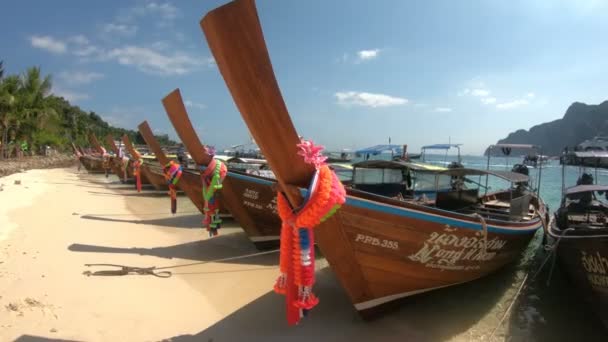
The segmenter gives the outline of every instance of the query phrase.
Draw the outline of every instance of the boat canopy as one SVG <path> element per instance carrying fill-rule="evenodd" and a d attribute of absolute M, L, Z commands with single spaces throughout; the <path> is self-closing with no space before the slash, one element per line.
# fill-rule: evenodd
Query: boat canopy
<path fill-rule="evenodd" d="M 459 147 L 463 145 L 461 144 L 435 144 L 431 145 L 427 145 L 422 147 L 422 150 L 431 149 L 450 150 L 448 149 L 455 148 L 461 148 Z"/>
<path fill-rule="evenodd" d="M 447 168 L 439 166 L 421 163 L 417 163 L 405 161 L 381 160 L 368 160 L 352 164 L 353 168 L 367 168 L 400 169 L 410 169 L 416 171 L 438 172 L 442 171 L 447 170 Z"/>
<path fill-rule="evenodd" d="M 222 160 L 228 163 L 233 163 L 252 164 L 256 164 L 263 165 L 267 164 L 267 161 L 263 159 L 248 158 L 236 157 L 232 157 L 225 160 Z"/>
<path fill-rule="evenodd" d="M 335 169 L 348 170 L 352 170 L 353 169 L 353 165 L 345 163 L 329 163 L 330 167 L 334 168 Z"/>
<path fill-rule="evenodd" d="M 498 177 L 508 181 L 512 183 L 521 183 L 529 181 L 529 177 L 523 174 L 509 171 L 490 170 L 486 170 L 463 168 L 454 168 L 439 172 L 442 174 L 459 177 L 470 176 L 479 176 L 490 175 Z"/>
<path fill-rule="evenodd" d="M 570 187 L 566 189 L 566 195 L 569 195 L 579 193 L 597 191 L 608 191 L 608 185 L 604 185 L 594 184 L 592 185 L 579 185 Z"/>
<path fill-rule="evenodd" d="M 219 160 L 223 162 L 227 162 L 228 160 L 233 158 L 233 157 L 225 155 L 213 155 L 213 158 Z"/>
<path fill-rule="evenodd" d="M 392 152 L 395 154 L 400 154 L 402 151 L 403 147 L 400 145 L 390 144 L 392 145 L 388 145 L 384 144 L 386 145 L 376 145 L 371 147 L 365 148 L 355 151 L 355 153 L 360 154 L 369 154 L 376 155 L 380 154 L 384 152 Z"/>
<path fill-rule="evenodd" d="M 581 158 L 608 158 L 608 151 L 575 151 L 574 153 L 576 157 Z"/>

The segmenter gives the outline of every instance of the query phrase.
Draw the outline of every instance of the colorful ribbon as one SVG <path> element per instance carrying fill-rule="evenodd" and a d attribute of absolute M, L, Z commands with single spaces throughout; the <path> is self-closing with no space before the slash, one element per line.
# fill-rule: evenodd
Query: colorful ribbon
<path fill-rule="evenodd" d="M 277 204 L 279 215 L 282 221 L 280 253 L 280 269 L 281 273 L 276 282 L 274 288 L 275 292 L 286 295 L 288 306 L 287 318 L 290 325 L 296 324 L 308 311 L 318 304 L 319 300 L 312 291 L 315 279 L 314 274 L 315 270 L 314 241 L 313 227 L 333 216 L 345 201 L 345 189 L 336 175 L 324 161 L 319 148 L 311 141 L 303 141 L 297 146 L 302 150 L 299 154 L 303 156 L 306 162 L 312 164 L 316 167 L 316 172 L 309 189 L 308 195 L 301 207 L 294 210 L 281 192 L 277 196 Z M 295 289 L 290 292 L 288 288 Z"/>
<path fill-rule="evenodd" d="M 136 187 L 138 192 L 141 192 L 142 187 L 141 180 L 141 167 L 142 163 L 140 159 L 136 159 L 132 162 L 133 172 L 136 182 Z"/>
<path fill-rule="evenodd" d="M 177 196 L 176 198 L 177 192 L 176 187 L 182 175 L 183 170 L 182 166 L 174 161 L 170 161 L 164 168 L 164 173 L 169 189 L 169 193 L 171 200 L 171 212 L 175 215 L 177 208 Z"/>
<path fill-rule="evenodd" d="M 223 188 L 222 183 L 227 173 L 227 166 L 219 160 L 213 159 L 206 167 L 201 167 L 201 172 L 202 188 L 204 204 L 204 215 L 203 226 L 206 227 L 210 237 L 217 236 L 221 225 L 222 221 L 219 215 L 219 201 L 216 196 L 216 192 Z"/>

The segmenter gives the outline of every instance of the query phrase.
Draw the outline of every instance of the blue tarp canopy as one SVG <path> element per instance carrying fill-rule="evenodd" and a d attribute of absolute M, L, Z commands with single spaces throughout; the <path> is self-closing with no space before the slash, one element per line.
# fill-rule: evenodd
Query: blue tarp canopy
<path fill-rule="evenodd" d="M 461 146 L 463 144 L 434 144 L 432 145 L 427 145 L 422 147 L 423 150 L 428 149 L 439 149 L 448 150 L 451 148 L 457 148 Z"/>
<path fill-rule="evenodd" d="M 400 145 L 376 145 L 374 146 L 362 149 L 355 151 L 355 153 L 360 154 L 371 154 L 375 155 L 380 154 L 384 152 L 392 152 L 398 154 L 402 153 L 402 146 Z"/>

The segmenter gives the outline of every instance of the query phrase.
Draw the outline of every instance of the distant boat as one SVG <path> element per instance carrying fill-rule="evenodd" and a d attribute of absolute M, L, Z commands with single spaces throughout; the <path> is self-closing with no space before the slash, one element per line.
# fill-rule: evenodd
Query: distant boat
<path fill-rule="evenodd" d="M 576 146 L 575 150 L 584 151 L 608 151 L 608 136 L 595 136 L 594 138 L 586 140 L 582 142 Z"/>
<path fill-rule="evenodd" d="M 562 165 L 562 199 L 560 207 L 556 212 L 554 220 L 548 231 L 548 235 L 553 239 L 553 246 L 556 250 L 560 266 L 571 280 L 573 291 L 566 292 L 575 300 L 583 299 L 597 314 L 607 328 L 608 325 L 608 184 L 599 184 L 597 170 L 601 168 L 605 170 L 608 166 L 608 151 L 578 151 L 571 153 Z M 565 169 L 568 165 L 580 167 L 580 176 L 575 186 L 565 187 Z"/>
<path fill-rule="evenodd" d="M 460 151 L 461 144 L 453 144 L 449 143 L 447 144 L 436 144 L 423 146 L 421 149 L 421 156 L 420 158 L 422 162 L 428 162 L 427 160 L 428 150 L 440 150 L 445 151 L 444 159 L 443 163 L 447 165 L 447 160 L 448 154 L 451 149 L 457 149 L 457 158 L 454 165 L 462 167 L 462 163 Z"/>

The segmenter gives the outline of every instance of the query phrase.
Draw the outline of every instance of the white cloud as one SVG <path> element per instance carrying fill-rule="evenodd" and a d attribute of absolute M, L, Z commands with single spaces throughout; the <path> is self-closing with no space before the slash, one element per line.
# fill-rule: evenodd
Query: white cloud
<path fill-rule="evenodd" d="M 68 101 L 73 103 L 81 100 L 85 100 L 90 98 L 90 96 L 89 95 L 85 93 L 81 93 L 62 88 L 58 86 L 53 86 L 52 92 L 55 96 L 62 97 Z"/>
<path fill-rule="evenodd" d="M 535 93 L 531 92 L 525 95 L 527 96 L 525 97 L 529 98 L 533 98 L 535 97 Z"/>
<path fill-rule="evenodd" d="M 470 95 L 478 97 L 485 97 L 489 95 L 490 93 L 490 91 L 486 89 L 473 89 L 470 91 Z"/>
<path fill-rule="evenodd" d="M 395 97 L 383 94 L 378 94 L 363 92 L 347 91 L 349 92 L 338 92 L 333 95 L 337 98 L 338 104 L 348 106 L 354 105 L 355 106 L 363 106 L 375 108 L 380 107 L 385 107 L 401 105 L 408 103 L 408 100 L 404 98 Z"/>
<path fill-rule="evenodd" d="M 30 36 L 30 42 L 33 47 L 49 51 L 49 52 L 57 54 L 64 54 L 67 50 L 66 43 L 60 40 L 54 38 L 50 36 Z"/>
<path fill-rule="evenodd" d="M 136 25 L 132 25 L 113 23 L 110 23 L 103 25 L 102 30 L 105 34 L 112 35 L 120 35 L 129 37 L 134 36 L 137 32 L 138 28 Z"/>
<path fill-rule="evenodd" d="M 374 49 L 370 50 L 362 50 L 357 52 L 357 56 L 360 61 L 364 61 L 373 59 L 377 57 L 378 57 L 379 53 L 380 53 L 380 49 Z"/>
<path fill-rule="evenodd" d="M 469 88 L 466 88 L 456 94 L 459 96 L 462 96 L 469 95 L 471 91 Z"/>
<path fill-rule="evenodd" d="M 158 13 L 163 19 L 168 20 L 173 20 L 179 15 L 179 11 L 176 7 L 171 4 L 167 2 L 162 4 L 154 2 L 150 2 L 145 6 L 145 10 L 151 13 Z"/>
<path fill-rule="evenodd" d="M 70 42 L 81 45 L 88 45 L 89 43 L 89 41 L 87 37 L 83 35 L 80 34 L 80 35 L 73 36 L 68 39 Z"/>
<path fill-rule="evenodd" d="M 526 105 L 530 102 L 524 99 L 517 99 L 512 101 L 498 104 L 496 106 L 497 109 L 511 109 Z"/>
<path fill-rule="evenodd" d="M 452 108 L 446 107 L 436 107 L 435 110 L 437 112 L 451 112 L 452 110 Z"/>
<path fill-rule="evenodd" d="M 206 105 L 201 103 L 194 102 L 190 100 L 185 100 L 184 103 L 186 107 L 199 109 L 201 110 L 206 108 Z"/>
<path fill-rule="evenodd" d="M 71 72 L 63 71 L 57 75 L 68 84 L 71 85 L 78 85 L 87 84 L 92 82 L 96 80 L 103 79 L 104 75 L 100 73 L 94 72 L 70 71 Z"/>
<path fill-rule="evenodd" d="M 497 99 L 494 97 L 486 97 L 481 99 L 481 102 L 486 105 L 491 104 L 492 104 L 496 103 Z"/>
<path fill-rule="evenodd" d="M 144 72 L 163 75 L 180 75 L 194 70 L 204 65 L 212 66 L 210 59 L 203 61 L 199 58 L 193 57 L 182 52 L 175 52 L 172 54 L 166 54 L 144 47 L 129 45 L 119 48 L 114 48 L 104 54 L 103 58 L 116 61 L 123 65 L 132 65 Z"/>

